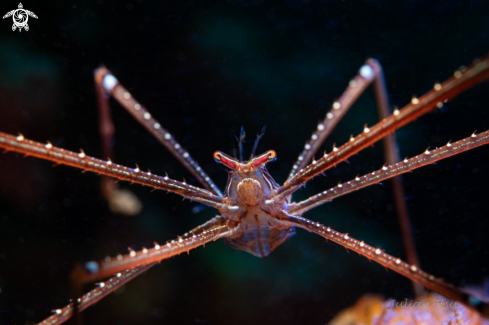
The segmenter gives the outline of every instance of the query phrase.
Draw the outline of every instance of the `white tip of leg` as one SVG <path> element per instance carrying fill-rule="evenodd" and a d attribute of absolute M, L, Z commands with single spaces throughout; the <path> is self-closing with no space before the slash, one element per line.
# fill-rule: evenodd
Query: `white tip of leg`
<path fill-rule="evenodd" d="M 98 272 L 99 268 L 98 263 L 94 261 L 90 261 L 90 262 L 85 263 L 85 267 L 89 272 L 94 273 Z"/>
<path fill-rule="evenodd" d="M 360 72 L 361 76 L 367 79 L 372 79 L 374 75 L 373 69 L 368 65 L 365 65 L 361 67 Z"/>
<path fill-rule="evenodd" d="M 103 80 L 103 84 L 105 88 L 107 91 L 111 91 L 115 86 L 117 84 L 117 80 L 113 75 L 109 74 L 108 74 L 104 76 Z"/>

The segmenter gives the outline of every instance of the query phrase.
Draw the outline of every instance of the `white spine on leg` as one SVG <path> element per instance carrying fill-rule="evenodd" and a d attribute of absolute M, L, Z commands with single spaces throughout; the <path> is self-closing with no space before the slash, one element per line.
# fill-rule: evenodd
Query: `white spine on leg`
<path fill-rule="evenodd" d="M 114 88 L 118 81 L 117 80 L 113 75 L 109 74 L 108 74 L 104 76 L 103 80 L 103 84 L 106 90 L 110 92 Z"/>
<path fill-rule="evenodd" d="M 374 72 L 372 68 L 368 65 L 363 65 L 360 70 L 360 75 L 366 79 L 372 79 L 374 76 Z"/>

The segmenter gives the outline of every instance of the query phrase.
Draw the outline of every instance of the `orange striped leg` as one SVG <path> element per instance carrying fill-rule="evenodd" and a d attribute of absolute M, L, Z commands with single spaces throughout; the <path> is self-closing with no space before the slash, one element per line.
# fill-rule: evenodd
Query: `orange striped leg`
<path fill-rule="evenodd" d="M 124 180 L 158 189 L 166 190 L 206 205 L 220 209 L 224 209 L 226 206 L 224 199 L 205 190 L 185 183 L 170 179 L 168 176 L 164 177 L 154 175 L 149 172 L 144 172 L 137 168 L 134 169 L 115 164 L 110 161 L 105 161 L 87 156 L 83 151 L 77 153 L 55 147 L 49 143 L 45 144 L 26 139 L 23 135 L 15 136 L 0 132 L 0 148 L 4 148 L 7 151 L 12 151 L 54 162 L 57 164 L 62 164 L 97 173 L 101 175 L 108 176 L 121 180 Z"/>
<path fill-rule="evenodd" d="M 352 238 L 347 234 L 340 233 L 330 228 L 304 218 L 297 216 L 293 216 L 283 213 L 282 220 L 288 225 L 302 228 L 319 235 L 361 255 L 388 268 L 413 281 L 415 281 L 428 288 L 435 291 L 448 298 L 462 303 L 471 308 L 468 300 L 469 296 L 461 291 L 453 285 L 446 283 L 440 278 L 438 278 L 419 269 L 417 266 L 408 264 L 400 259 L 387 254 L 380 249 L 368 245 L 363 242 Z"/>
<path fill-rule="evenodd" d="M 99 132 L 102 139 L 102 157 L 109 159 L 114 160 L 113 147 L 115 128 L 112 120 L 109 102 L 109 95 L 101 85 L 95 76 L 96 91 L 99 119 Z M 117 184 L 110 177 L 102 176 L 102 192 L 105 198 L 108 200 L 118 188 Z"/>
<path fill-rule="evenodd" d="M 108 280 L 100 283 L 88 293 L 77 299 L 78 303 L 78 311 L 80 312 L 99 301 L 125 284 L 134 278 L 148 270 L 158 263 L 153 263 L 147 265 L 128 270 L 117 274 Z M 53 310 L 54 314 L 36 325 L 57 325 L 65 322 L 73 316 L 73 303 L 70 304 L 60 309 Z"/>
<path fill-rule="evenodd" d="M 489 78 L 489 56 L 487 56 L 461 71 L 456 71 L 453 77 L 449 79 L 442 84 L 435 84 L 434 89 L 420 98 L 413 98 L 410 104 L 399 110 L 395 110 L 394 114 L 371 127 L 365 127 L 363 132 L 339 148 L 334 148 L 330 154 L 326 154 L 321 158 L 303 169 L 279 188 L 275 192 L 276 196 L 273 201 L 283 200 L 305 184 L 308 180 L 335 165 L 343 161 L 398 129 L 437 107 L 442 107 L 444 102 L 454 97 L 465 90 Z"/>
<path fill-rule="evenodd" d="M 169 258 L 191 250 L 204 245 L 209 242 L 222 238 L 235 236 L 237 231 L 235 223 L 221 216 L 216 216 L 215 218 L 174 240 L 170 241 L 163 245 L 156 244 L 152 249 L 144 249 L 138 252 L 132 250 L 129 254 L 123 255 L 119 255 L 113 258 L 108 257 L 103 260 L 97 262 L 93 261 L 88 262 L 83 265 L 78 267 L 74 274 L 80 283 L 86 283 L 100 279 L 125 270 Z"/>
<path fill-rule="evenodd" d="M 106 129 L 110 129 L 111 122 L 106 121 L 110 118 L 108 102 L 108 97 L 103 97 L 108 94 L 114 97 L 123 107 L 163 145 L 167 148 L 167 150 L 177 158 L 207 190 L 213 192 L 220 197 L 222 197 L 222 193 L 210 178 L 190 155 L 158 121 L 138 102 L 134 98 L 105 67 L 101 67 L 95 71 L 95 79 L 99 101 L 99 107 L 101 111 L 101 128 Z"/>
<path fill-rule="evenodd" d="M 228 220 L 221 216 L 216 216 L 215 218 L 185 234 L 177 239 L 162 245 L 155 244 L 154 248 L 148 249 L 145 248 L 140 252 L 132 251 L 126 255 L 119 255 L 114 258 L 108 257 L 100 261 L 91 261 L 76 267 L 71 274 L 72 294 L 72 300 L 81 303 L 78 300 L 83 285 L 90 282 L 130 269 L 152 264 L 171 257 L 194 249 L 221 238 L 234 237 L 237 232 L 237 225 L 232 221 Z M 73 320 L 75 324 L 80 324 L 79 312 L 82 306 L 77 303 L 73 307 Z"/>
<path fill-rule="evenodd" d="M 311 139 L 307 141 L 305 146 L 291 170 L 288 179 L 292 178 L 297 172 L 306 167 L 313 157 L 341 119 L 346 113 L 358 98 L 372 82 L 374 83 L 376 100 L 379 110 L 379 117 L 384 118 L 382 113 L 388 109 L 388 103 L 381 66 L 375 59 L 369 59 L 360 69 L 356 76 L 350 81 L 348 87 L 344 92 L 339 99 L 334 102 L 331 109 L 326 115 L 325 119 L 317 125 L 317 130 L 312 134 Z"/>
<path fill-rule="evenodd" d="M 99 118 L 99 132 L 101 136 L 102 152 L 102 156 L 107 159 L 114 160 L 113 148 L 115 128 L 112 120 L 109 102 L 110 95 L 103 86 L 100 79 L 96 74 L 95 80 Z M 137 215 L 142 208 L 142 204 L 134 194 L 128 190 L 120 190 L 118 185 L 114 179 L 106 176 L 102 176 L 102 193 L 109 205 L 109 208 L 114 212 L 130 216 Z"/>
<path fill-rule="evenodd" d="M 339 185 L 323 192 L 313 196 L 306 200 L 290 205 L 288 212 L 289 214 L 300 215 L 322 204 L 349 193 L 369 186 L 416 169 L 426 165 L 432 164 L 438 161 L 470 150 L 485 145 L 489 144 L 489 130 L 452 143 L 448 143 L 446 146 L 432 150 L 427 150 L 423 153 L 410 159 L 406 159 L 393 165 L 385 166 L 381 169 Z"/>
<path fill-rule="evenodd" d="M 397 215 L 399 222 L 404 249 L 406 253 L 406 257 L 409 264 L 420 266 L 419 260 L 416 249 L 407 205 L 405 199 L 405 195 L 402 177 L 401 175 L 392 178 L 393 191 Z M 376 76 L 374 86 L 379 114 L 381 120 L 387 118 L 391 113 L 387 92 L 385 80 L 381 65 L 374 60 L 370 62 Z M 401 160 L 399 153 L 399 149 L 394 132 L 383 139 L 385 161 L 389 165 L 393 165 Z M 411 280 L 413 289 L 417 297 L 420 297 L 424 292 L 423 286 Z"/>
<path fill-rule="evenodd" d="M 327 113 L 325 118 L 322 122 L 318 124 L 317 129 L 306 144 L 296 163 L 293 166 L 288 178 L 289 179 L 308 164 L 337 124 L 357 99 L 373 81 L 375 94 L 380 119 L 382 120 L 390 115 L 389 103 L 387 93 L 383 72 L 380 64 L 374 59 L 369 59 L 364 66 L 361 67 L 355 78 L 351 80 L 348 87 L 339 99 L 333 103 L 332 109 Z M 410 264 L 420 265 L 414 244 L 407 206 L 404 200 L 404 194 L 402 178 L 397 177 L 392 179 L 397 212 L 400 223 L 404 246 L 407 254 L 407 259 Z M 399 150 L 395 139 L 395 135 L 391 134 L 384 138 L 384 149 L 386 160 L 388 164 L 393 164 L 400 161 L 399 154 Z M 417 296 L 421 295 L 423 291 L 423 287 L 412 281 L 414 290 Z"/>

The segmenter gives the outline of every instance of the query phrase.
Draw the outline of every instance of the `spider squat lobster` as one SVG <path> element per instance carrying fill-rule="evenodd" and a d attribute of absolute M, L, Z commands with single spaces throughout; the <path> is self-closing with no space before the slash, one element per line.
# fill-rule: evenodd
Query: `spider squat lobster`
<path fill-rule="evenodd" d="M 379 170 L 339 185 L 298 203 L 291 202 L 291 195 L 312 178 L 435 108 L 442 106 L 444 102 L 489 77 L 489 57 L 486 56 L 469 67 L 455 72 L 453 77 L 441 84 L 435 84 L 434 89 L 420 98 L 413 98 L 409 104 L 370 128 L 366 126 L 361 134 L 351 138 L 349 142 L 307 165 L 326 137 L 353 103 L 369 84 L 378 80 L 381 75 L 380 66 L 373 59 L 366 62 L 340 99 L 334 103 L 333 107 L 305 147 L 285 184 L 281 187 L 276 183 L 264 166 L 275 159 L 275 153 L 270 150 L 245 162 L 219 152 L 214 153 L 214 159 L 231 169 L 225 192 L 221 193 L 203 170 L 182 147 L 118 81 L 106 68 L 100 68 L 95 75 L 102 123 L 100 127 L 104 145 L 104 152 L 110 157 L 109 139 L 113 134 L 108 107 L 108 96 L 113 96 L 174 155 L 180 160 L 203 185 L 206 190 L 181 182 L 142 171 L 138 168 L 133 169 L 87 156 L 84 152 L 77 153 L 54 147 L 49 143 L 45 144 L 28 140 L 22 135 L 14 136 L 0 132 L 0 146 L 7 151 L 13 151 L 94 172 L 101 175 L 166 190 L 217 209 L 221 214 L 203 225 L 164 245 L 155 244 L 154 248 L 106 259 L 98 262 L 92 261 L 76 268 L 72 274 L 74 303 L 58 311 L 40 324 L 59 324 L 97 301 L 162 260 L 222 238 L 230 245 L 261 257 L 265 257 L 294 234 L 294 226 L 306 229 L 347 248 L 376 262 L 451 299 L 467 304 L 468 296 L 457 288 L 421 270 L 414 264 L 407 263 L 361 241 L 302 217 L 303 213 L 321 204 L 339 196 L 477 147 L 489 143 L 489 131 L 480 133 L 406 160 L 386 166 Z M 80 290 L 82 284 L 108 277 L 114 276 L 82 297 Z M 118 190 L 104 177 L 106 198 Z M 377 96 L 380 107 L 384 96 Z M 242 144 L 240 140 L 240 156 L 242 156 Z"/>

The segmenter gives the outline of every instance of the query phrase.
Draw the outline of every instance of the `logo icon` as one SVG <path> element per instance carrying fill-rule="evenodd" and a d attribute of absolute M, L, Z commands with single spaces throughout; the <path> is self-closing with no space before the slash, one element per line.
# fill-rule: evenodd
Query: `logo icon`
<path fill-rule="evenodd" d="M 28 21 L 28 16 L 30 16 L 37 19 L 38 17 L 31 11 L 23 9 L 23 7 L 22 3 L 19 3 L 18 8 L 9 12 L 3 16 L 3 19 L 7 18 L 11 16 L 13 17 L 13 21 L 14 23 L 12 26 L 12 30 L 15 31 L 18 27 L 18 29 L 20 33 L 23 27 L 27 32 L 29 29 L 29 27 L 27 23 Z"/>

